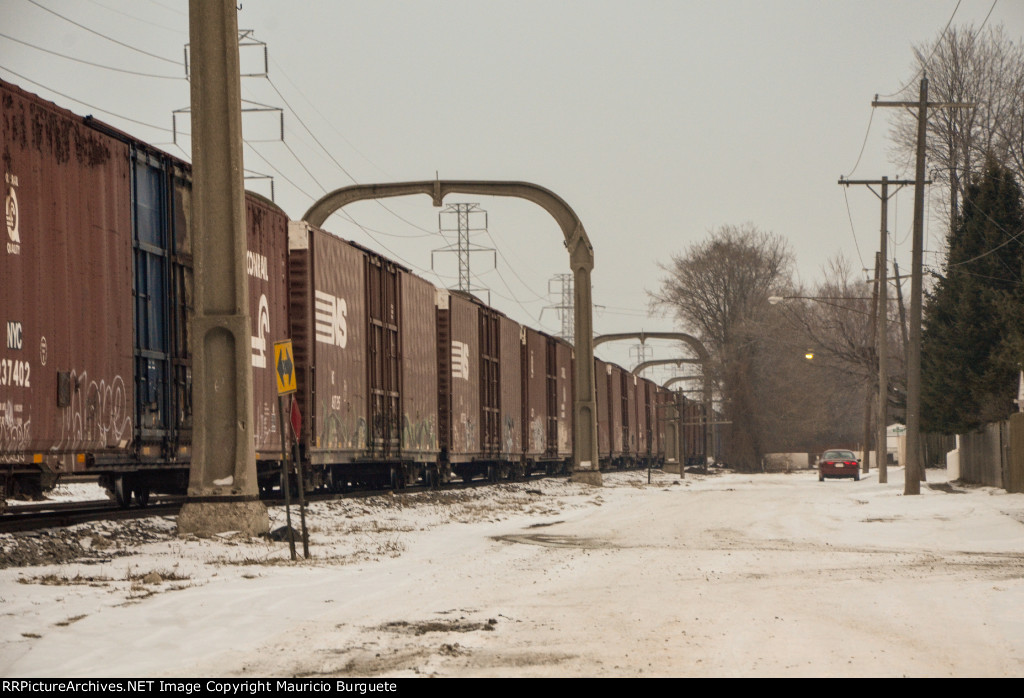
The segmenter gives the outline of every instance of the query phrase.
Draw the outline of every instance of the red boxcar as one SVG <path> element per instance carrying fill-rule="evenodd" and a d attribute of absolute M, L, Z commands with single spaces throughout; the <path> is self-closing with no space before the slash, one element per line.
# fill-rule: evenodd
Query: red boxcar
<path fill-rule="evenodd" d="M 129 146 L 84 124 L 83 120 L 7 83 L 0 83 L 0 134 L 3 144 L 2 173 L 5 193 L 6 231 L 0 253 L 0 308 L 6 339 L 0 350 L 0 465 L 4 484 L 24 482 L 32 495 L 39 486 L 39 478 L 15 476 L 45 471 L 51 476 L 84 465 L 86 453 L 119 454 L 132 444 L 136 425 L 134 412 L 132 297 L 132 231 Z"/>

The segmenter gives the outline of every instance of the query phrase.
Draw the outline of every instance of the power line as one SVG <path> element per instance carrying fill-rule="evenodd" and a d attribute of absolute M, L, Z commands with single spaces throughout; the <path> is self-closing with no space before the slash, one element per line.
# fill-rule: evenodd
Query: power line
<path fill-rule="evenodd" d="M 26 0 L 30 3 L 88 32 L 121 46 L 137 52 L 177 66 L 181 65 L 179 61 L 174 60 L 154 54 L 130 45 L 108 36 L 79 23 L 41 4 L 35 0 Z"/>
<path fill-rule="evenodd" d="M 843 189 L 849 221 L 850 223 L 851 233 L 854 241 L 856 250 L 862 267 L 865 266 L 855 231 L 846 188 Z"/>
<path fill-rule="evenodd" d="M 319 139 L 301 117 L 284 96 L 271 79 L 267 76 L 267 81 L 275 92 L 281 99 L 289 110 L 319 147 L 338 168 L 344 174 L 354 183 L 358 184 L 359 182 L 334 156 Z M 437 231 L 431 231 L 418 225 L 413 222 L 406 219 L 380 201 L 375 199 L 375 203 L 403 222 L 419 230 L 433 235 Z M 441 237 L 447 241 L 447 239 L 442 233 Z"/>
<path fill-rule="evenodd" d="M 946 25 L 940 34 L 939 38 L 935 43 L 929 56 L 922 64 L 911 79 L 893 93 L 881 96 L 884 97 L 892 97 L 900 94 L 916 81 L 930 61 L 945 35 L 951 24 L 960 6 L 962 0 L 958 1 Z M 878 96 L 875 97 L 877 102 Z"/>
<path fill-rule="evenodd" d="M 0 64 L 0 69 L 4 70 L 31 84 L 46 90 L 78 104 L 132 123 L 138 124 L 169 133 L 173 133 L 172 129 L 169 129 L 121 115 L 101 108 L 82 101 L 51 88 L 28 78 Z"/>
<path fill-rule="evenodd" d="M 847 175 L 847 179 L 855 172 L 865 151 L 866 146 L 870 132 L 874 114 L 874 108 L 872 108 L 871 113 L 861 148 L 856 161 L 853 167 Z"/>
<path fill-rule="evenodd" d="M 185 76 L 174 76 L 145 73 L 116 67 L 93 62 L 71 56 L 47 49 L 2 33 L 0 33 L 0 37 L 58 57 L 84 64 L 91 66 L 113 71 L 151 78 L 177 80 L 186 80 Z"/>

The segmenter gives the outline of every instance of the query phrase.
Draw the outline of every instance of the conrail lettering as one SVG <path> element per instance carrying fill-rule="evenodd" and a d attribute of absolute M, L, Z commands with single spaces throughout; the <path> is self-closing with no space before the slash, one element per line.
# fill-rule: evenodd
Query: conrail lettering
<path fill-rule="evenodd" d="M 247 263 L 247 270 L 249 276 L 269 282 L 268 264 L 266 256 L 255 252 L 247 251 L 246 255 Z"/>

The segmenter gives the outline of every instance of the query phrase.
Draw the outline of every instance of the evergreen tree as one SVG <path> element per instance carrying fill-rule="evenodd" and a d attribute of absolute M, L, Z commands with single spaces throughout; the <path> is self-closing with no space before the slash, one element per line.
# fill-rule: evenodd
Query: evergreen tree
<path fill-rule="evenodd" d="M 946 433 L 963 433 L 991 421 L 1005 419 L 1013 407 L 1012 400 L 1017 391 L 1017 373 L 1024 358 L 1024 222 L 1021 189 L 1010 170 L 990 160 L 981 176 L 975 178 L 967 189 L 963 209 L 948 237 L 948 255 L 944 270 L 926 303 L 922 340 L 922 422 L 925 430 Z"/>

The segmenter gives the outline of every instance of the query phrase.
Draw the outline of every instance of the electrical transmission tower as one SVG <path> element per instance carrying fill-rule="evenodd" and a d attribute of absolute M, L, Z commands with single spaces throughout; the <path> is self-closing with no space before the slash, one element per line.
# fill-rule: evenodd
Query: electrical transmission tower
<path fill-rule="evenodd" d="M 644 343 L 639 343 L 630 348 L 630 356 L 636 358 L 636 366 L 648 360 L 648 352 L 651 348 Z"/>
<path fill-rule="evenodd" d="M 457 232 L 457 242 L 440 249 L 433 250 L 431 254 L 431 268 L 434 269 L 434 254 L 441 252 L 456 252 L 458 257 L 458 285 L 457 290 L 472 294 L 478 291 L 487 292 L 487 301 L 490 305 L 490 289 L 473 285 L 470 267 L 471 253 L 492 251 L 494 268 L 496 268 L 496 250 L 472 244 L 470 240 L 471 233 L 487 232 L 487 212 L 474 203 L 459 203 L 448 205 L 439 212 L 439 231 L 443 234 L 447 232 Z"/>
<path fill-rule="evenodd" d="M 240 60 L 241 78 L 261 78 L 268 79 L 269 62 L 267 44 L 255 38 L 253 29 L 239 29 L 238 34 L 238 45 Z M 242 99 L 243 120 L 246 114 L 256 114 L 271 115 L 272 120 L 250 126 L 256 126 L 262 134 L 250 134 L 244 141 L 248 144 L 270 142 L 285 142 L 283 108 Z M 172 143 L 188 154 L 178 141 L 179 132 L 177 122 L 179 115 L 191 119 L 191 105 L 172 111 Z M 245 169 L 244 180 L 266 180 L 269 184 L 269 198 L 275 201 L 274 176 Z M 191 77 L 191 46 L 187 42 L 184 47 L 184 68 L 187 79 Z M 268 132 L 268 126 L 272 128 L 273 132 Z M 252 136 L 261 135 L 257 138 Z"/>
<path fill-rule="evenodd" d="M 558 336 L 574 344 L 574 286 L 573 275 L 568 273 L 554 275 L 549 281 L 548 288 L 549 295 L 560 295 L 560 303 L 543 308 L 546 309 L 553 309 L 558 312 L 561 323 L 561 330 Z M 553 291 L 552 287 L 553 284 L 557 285 Z"/>

